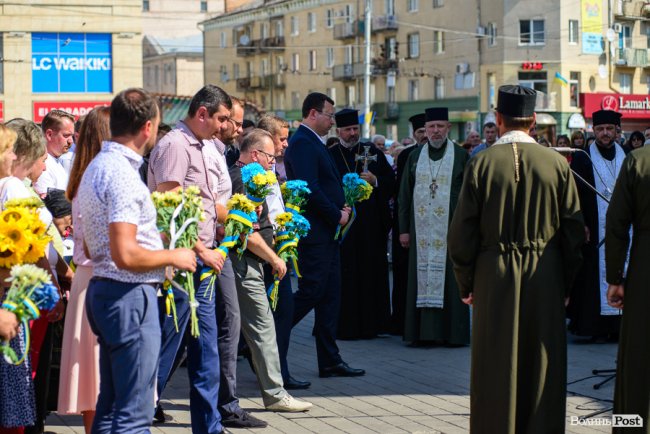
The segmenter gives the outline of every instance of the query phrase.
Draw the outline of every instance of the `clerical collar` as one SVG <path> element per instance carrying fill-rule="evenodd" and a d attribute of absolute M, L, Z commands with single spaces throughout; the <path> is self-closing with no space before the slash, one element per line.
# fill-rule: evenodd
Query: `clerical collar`
<path fill-rule="evenodd" d="M 518 143 L 537 143 L 533 138 L 526 133 L 520 130 L 512 130 L 507 132 L 496 141 L 492 146 L 505 144 Z"/>
<path fill-rule="evenodd" d="M 598 150 L 604 159 L 611 161 L 615 158 L 616 154 L 616 143 L 614 143 L 611 147 L 607 148 L 601 145 L 596 141 L 595 143 Z"/>

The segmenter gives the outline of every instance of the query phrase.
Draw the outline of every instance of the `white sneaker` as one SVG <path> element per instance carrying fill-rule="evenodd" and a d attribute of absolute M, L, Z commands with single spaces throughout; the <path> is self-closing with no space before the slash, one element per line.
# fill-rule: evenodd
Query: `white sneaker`
<path fill-rule="evenodd" d="M 301 412 L 308 411 L 313 406 L 311 403 L 297 399 L 288 394 L 279 401 L 270 405 L 266 405 L 266 409 L 270 411 L 281 412 Z"/>

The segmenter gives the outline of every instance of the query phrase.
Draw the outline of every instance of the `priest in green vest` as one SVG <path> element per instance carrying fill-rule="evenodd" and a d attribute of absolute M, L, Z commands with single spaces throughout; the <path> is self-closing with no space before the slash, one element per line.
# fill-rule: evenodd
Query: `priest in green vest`
<path fill-rule="evenodd" d="M 409 155 L 399 187 L 399 214 L 400 244 L 409 250 L 409 265 L 405 315 L 404 340 L 415 346 L 437 344 L 456 346 L 469 345 L 469 308 L 461 302 L 453 272 L 447 253 L 447 232 L 456 204 L 463 180 L 463 172 L 468 160 L 467 152 L 447 138 L 450 128 L 447 108 L 428 108 L 425 112 L 425 126 L 428 142 L 416 149 Z"/>
<path fill-rule="evenodd" d="M 499 90 L 496 118 L 500 139 L 487 149 L 473 157 L 467 166 L 458 205 L 449 230 L 449 251 L 463 301 L 473 306 L 470 406 L 470 430 L 473 434 L 562 433 L 565 429 L 567 361 L 565 302 L 581 260 L 581 247 L 584 241 L 584 224 L 576 185 L 566 159 L 558 153 L 535 142 L 527 133 L 535 121 L 536 91 L 522 86 L 502 86 Z"/>

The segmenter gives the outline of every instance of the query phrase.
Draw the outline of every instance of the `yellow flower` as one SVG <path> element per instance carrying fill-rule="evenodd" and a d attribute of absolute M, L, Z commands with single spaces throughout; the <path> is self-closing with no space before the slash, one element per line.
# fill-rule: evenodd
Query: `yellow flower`
<path fill-rule="evenodd" d="M 189 186 L 185 189 L 185 193 L 190 196 L 194 195 L 196 196 L 200 195 L 200 190 L 198 186 L 192 185 L 193 186 Z"/>
<path fill-rule="evenodd" d="M 20 264 L 23 259 L 23 255 L 19 252 L 14 251 L 11 249 L 2 249 L 0 252 L 0 268 L 9 268 L 16 264 Z"/>
<path fill-rule="evenodd" d="M 272 171 L 267 171 L 266 173 L 267 179 L 267 183 L 269 184 L 273 184 L 277 183 L 277 178 L 274 172 Z"/>
<path fill-rule="evenodd" d="M 288 212 L 284 212 L 276 216 L 275 221 L 278 226 L 284 227 L 291 221 L 292 221 L 293 217 L 292 213 Z"/>
<path fill-rule="evenodd" d="M 254 184 L 258 186 L 262 186 L 267 184 L 267 176 L 263 173 L 259 173 L 253 176 L 253 180 Z"/>
<path fill-rule="evenodd" d="M 245 195 L 239 194 L 235 194 L 227 201 L 227 207 L 229 210 L 236 209 L 241 210 L 244 212 L 249 213 L 254 211 L 255 207 L 249 199 Z"/>
<path fill-rule="evenodd" d="M 45 251 L 50 241 L 50 237 L 38 237 L 34 236 L 30 241 L 30 246 L 28 250 L 23 257 L 23 262 L 28 263 L 35 263 L 41 258 L 45 255 Z"/>
<path fill-rule="evenodd" d="M 11 246 L 11 250 L 21 252 L 21 255 L 29 249 L 29 241 L 27 237 L 27 225 L 25 220 L 17 221 L 10 220 L 10 221 L 3 224 L 0 228 L 0 237 L 3 241 L 2 245 L 5 247 Z"/>
<path fill-rule="evenodd" d="M 7 209 L 0 214 L 0 221 L 4 222 L 25 220 L 29 219 L 29 212 L 27 209 L 20 207 L 11 207 L 13 208 Z"/>
<path fill-rule="evenodd" d="M 44 206 L 44 204 L 40 198 L 31 196 L 33 197 L 11 199 L 5 202 L 4 205 L 5 209 L 12 208 L 40 208 Z"/>

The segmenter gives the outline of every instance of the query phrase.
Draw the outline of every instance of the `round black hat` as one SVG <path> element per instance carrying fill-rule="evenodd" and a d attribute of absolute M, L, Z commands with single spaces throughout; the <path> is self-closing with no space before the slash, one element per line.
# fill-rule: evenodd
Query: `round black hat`
<path fill-rule="evenodd" d="M 415 131 L 425 126 L 426 119 L 424 113 L 420 113 L 412 116 L 408 119 L 411 124 L 414 132 Z"/>
<path fill-rule="evenodd" d="M 425 111 L 425 122 L 434 121 L 449 121 L 448 112 L 448 108 L 444 107 L 435 107 L 433 108 L 427 108 Z"/>
<path fill-rule="evenodd" d="M 504 115 L 514 117 L 530 117 L 534 115 L 537 93 L 537 92 L 530 88 L 518 85 L 504 85 L 499 88 L 497 108 L 498 112 Z"/>
<path fill-rule="evenodd" d="M 610 124 L 618 126 L 620 125 L 620 120 L 622 116 L 620 113 L 610 110 L 600 110 L 593 113 L 592 116 L 593 126 L 604 124 Z"/>
<path fill-rule="evenodd" d="M 359 125 L 359 119 L 358 110 L 346 108 L 339 111 L 335 113 L 335 120 L 337 128 L 342 128 L 355 125 Z"/>

